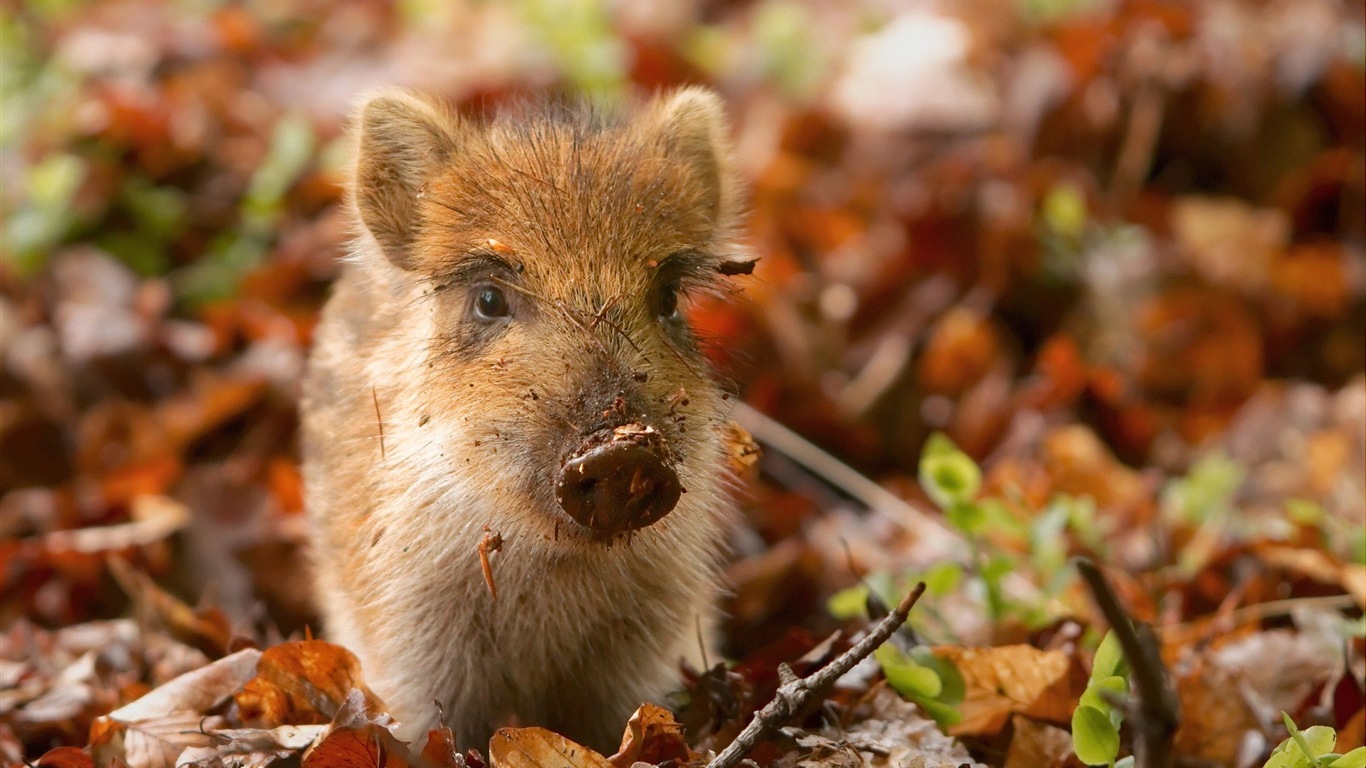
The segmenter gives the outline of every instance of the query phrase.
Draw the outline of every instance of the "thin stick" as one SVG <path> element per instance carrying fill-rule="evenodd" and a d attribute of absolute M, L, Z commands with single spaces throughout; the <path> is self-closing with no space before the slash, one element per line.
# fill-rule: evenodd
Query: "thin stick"
<path fill-rule="evenodd" d="M 928 547 L 942 551 L 945 557 L 966 556 L 966 545 L 962 538 L 944 523 L 914 507 L 782 424 L 742 402 L 736 402 L 734 419 L 759 442 L 782 454 L 842 491 L 876 513 L 881 514 L 918 538 Z"/>
<path fill-rule="evenodd" d="M 798 714 L 817 697 L 828 691 L 836 681 L 890 638 L 906 621 L 910 611 L 926 588 L 922 581 L 903 599 L 896 609 L 881 620 L 867 636 L 827 665 L 805 678 L 797 678 L 786 664 L 780 665 L 779 674 L 784 681 L 777 691 L 773 700 L 756 714 L 749 724 L 730 745 L 708 764 L 706 768 L 732 768 L 765 737 Z"/>
<path fill-rule="evenodd" d="M 1132 671 L 1138 701 L 1134 716 L 1134 729 L 1136 734 L 1135 755 L 1139 768 L 1169 768 L 1172 764 L 1172 740 L 1180 721 L 1177 698 L 1162 660 L 1155 635 L 1147 624 L 1134 622 L 1125 611 L 1107 580 L 1094 563 L 1084 558 L 1077 558 L 1076 565 L 1095 601 L 1117 637 Z"/>

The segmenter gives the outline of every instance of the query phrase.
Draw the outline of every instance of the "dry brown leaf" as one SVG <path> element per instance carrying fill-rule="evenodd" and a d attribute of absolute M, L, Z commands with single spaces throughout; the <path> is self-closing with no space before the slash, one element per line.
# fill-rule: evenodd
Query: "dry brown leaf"
<path fill-rule="evenodd" d="M 759 445 L 747 431 L 735 421 L 731 420 L 722 425 L 724 443 L 726 447 L 728 464 L 733 472 L 740 477 L 752 477 L 756 470 L 762 451 Z"/>
<path fill-rule="evenodd" d="M 628 768 L 635 763 L 642 762 L 657 765 L 672 760 L 681 764 L 692 761 L 696 756 L 689 748 L 681 726 L 669 711 L 656 705 L 645 703 L 640 706 L 628 721 L 618 752 L 606 759 L 617 768 Z"/>
<path fill-rule="evenodd" d="M 374 714 L 370 708 L 371 702 L 361 689 L 352 689 L 341 703 L 334 718 L 324 733 L 303 756 L 302 768 L 407 768 L 413 764 L 406 745 L 395 737 L 389 727 L 393 721 L 386 713 Z"/>
<path fill-rule="evenodd" d="M 156 584 L 148 575 L 117 556 L 112 556 L 107 560 L 111 575 L 138 608 L 140 620 L 153 618 L 167 626 L 175 637 L 190 643 L 216 656 L 228 651 L 232 640 L 232 633 L 225 615 L 217 608 L 199 612 Z"/>
<path fill-rule="evenodd" d="M 592 750 L 544 728 L 533 727 L 529 728 L 503 728 L 498 730 L 489 741 L 489 757 L 492 768 L 614 768 L 607 758 Z"/>
<path fill-rule="evenodd" d="M 1016 714 L 1012 716 L 1013 734 L 1007 751 L 1004 768 L 1063 768 L 1069 764 L 1080 765 L 1073 759 L 1074 754 L 1071 734 L 1064 729 Z"/>
<path fill-rule="evenodd" d="M 1233 764 L 1248 733 L 1259 731 L 1259 720 L 1239 691 L 1239 682 L 1233 674 L 1213 664 L 1198 663 L 1193 671 L 1178 678 L 1176 685 L 1182 719 L 1174 738 L 1176 753 L 1192 759 L 1203 759 L 1218 764 Z"/>
<path fill-rule="evenodd" d="M 1326 584 L 1340 586 L 1360 602 L 1366 599 L 1366 566 L 1354 564 L 1342 564 L 1323 550 L 1292 546 L 1273 542 L 1258 542 L 1252 547 L 1258 556 L 1269 565 Z"/>
<path fill-rule="evenodd" d="M 340 646 L 318 640 L 305 640 L 281 644 L 263 651 L 256 675 L 235 696 L 243 721 L 256 727 L 271 728 L 283 725 L 323 724 L 332 720 L 353 689 L 362 690 L 368 711 L 381 713 L 385 707 L 363 684 L 360 663 L 351 652 Z"/>
<path fill-rule="evenodd" d="M 176 453 L 206 433 L 245 411 L 260 400 L 267 393 L 268 383 L 260 379 L 229 376 L 201 371 L 193 380 L 189 391 L 180 393 L 160 403 L 156 411 L 156 417 L 168 443 Z"/>
<path fill-rule="evenodd" d="M 886 686 L 873 691 L 858 707 L 857 715 L 850 724 L 831 723 L 814 732 L 786 729 L 786 733 L 794 736 L 798 748 L 774 763 L 775 768 L 900 768 L 908 766 L 919 768 L 984 768 L 974 761 L 963 745 L 947 735 L 914 704 L 906 701 Z"/>
<path fill-rule="evenodd" d="M 85 751 L 75 747 L 66 746 L 50 750 L 39 758 L 36 764 L 36 768 L 94 768 L 93 758 Z"/>
<path fill-rule="evenodd" d="M 44 544 L 49 550 L 94 553 L 145 545 L 162 540 L 184 527 L 189 520 L 189 512 L 185 505 L 168 496 L 137 496 L 133 501 L 131 512 L 132 521 L 121 524 L 55 531 L 43 537 Z"/>
<path fill-rule="evenodd" d="M 993 734 L 999 732 L 1014 712 L 1045 721 L 1067 722 L 1080 692 L 1071 682 L 1071 661 L 1063 651 L 1044 651 L 1023 644 L 989 648 L 968 648 L 952 646 L 939 646 L 934 649 L 936 655 L 954 662 L 965 680 L 966 691 L 960 710 L 964 720 L 948 729 L 955 735 Z"/>
<path fill-rule="evenodd" d="M 262 653 L 254 649 L 245 649 L 207 666 L 182 675 L 128 704 L 95 721 L 91 726 L 90 741 L 93 755 L 97 763 L 104 765 L 117 758 L 125 761 L 132 768 L 158 768 L 174 766 L 178 757 L 186 748 L 209 746 L 212 742 L 205 729 L 222 722 L 206 715 L 250 678 Z"/>
<path fill-rule="evenodd" d="M 429 730 L 426 742 L 418 759 L 421 768 L 466 768 L 466 764 L 456 745 L 453 731 L 447 726 L 443 724 L 436 728 Z"/>

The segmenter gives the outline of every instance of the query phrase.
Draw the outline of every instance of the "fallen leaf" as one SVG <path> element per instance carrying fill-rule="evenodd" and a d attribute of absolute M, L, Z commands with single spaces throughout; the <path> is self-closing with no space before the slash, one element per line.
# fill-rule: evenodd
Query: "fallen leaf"
<path fill-rule="evenodd" d="M 1051 722 L 1067 722 L 1080 692 L 1071 682 L 1071 660 L 1063 651 L 1045 651 L 1021 644 L 988 648 L 970 648 L 951 646 L 936 646 L 935 654 L 954 663 L 962 674 L 966 688 L 965 697 L 959 708 L 964 719 L 949 729 L 953 735 L 993 734 L 999 732 L 1011 715 L 1016 713 Z"/>
<path fill-rule="evenodd" d="M 209 665 L 180 676 L 92 723 L 90 733 L 92 753 L 97 763 L 105 765 L 118 757 L 134 768 L 161 768 L 175 765 L 178 757 L 186 748 L 208 746 L 213 743 L 205 729 L 223 720 L 208 717 L 209 713 L 247 681 L 256 668 L 261 652 L 254 649 L 245 649 Z"/>
<path fill-rule="evenodd" d="M 52 550 L 66 550 L 84 553 L 94 553 L 140 546 L 163 540 L 186 525 L 189 520 L 189 512 L 185 505 L 168 497 L 143 495 L 134 499 L 129 523 L 56 531 L 47 534 L 43 539 L 44 546 Z"/>
<path fill-rule="evenodd" d="M 426 742 L 418 759 L 419 765 L 423 768 L 466 768 L 467 764 L 463 756 L 459 752 L 456 745 L 453 731 L 447 725 L 443 724 L 436 728 L 429 730 Z"/>
<path fill-rule="evenodd" d="M 628 721 L 618 752 L 606 759 L 617 768 L 628 768 L 635 763 L 642 762 L 657 765 L 670 761 L 681 764 L 693 761 L 697 757 L 689 748 L 682 727 L 668 710 L 653 704 L 646 703 L 641 705 Z"/>
<path fill-rule="evenodd" d="M 351 652 L 340 646 L 318 640 L 305 640 L 281 644 L 263 651 L 256 675 L 234 696 L 244 722 L 258 727 L 271 728 L 282 725 L 322 724 L 332 720 L 354 688 L 362 691 L 368 711 L 383 712 L 384 706 L 364 685 L 359 661 Z"/>
<path fill-rule="evenodd" d="M 1174 747 L 1179 754 L 1220 764 L 1233 765 L 1248 733 L 1260 729 L 1259 719 L 1241 694 L 1237 676 L 1213 664 L 1197 663 L 1189 673 L 1179 676 L 1176 683 L 1181 723 L 1174 737 Z"/>
<path fill-rule="evenodd" d="M 93 758 L 84 750 L 74 747 L 67 746 L 53 749 L 41 756 L 36 763 L 36 768 L 94 768 Z"/>
<path fill-rule="evenodd" d="M 1004 768 L 1064 768 L 1074 754 L 1071 734 L 1067 730 L 1016 714 L 1011 717 L 1013 732 L 1005 759 Z"/>
<path fill-rule="evenodd" d="M 302 768 L 406 768 L 412 764 L 406 745 L 395 737 L 389 727 L 394 721 L 386 714 L 373 714 L 367 694 L 358 689 L 352 689 L 338 708 L 336 715 L 323 734 L 303 756 Z"/>
<path fill-rule="evenodd" d="M 956 740 L 948 736 L 914 704 L 904 700 L 889 688 L 881 686 L 857 707 L 859 717 L 850 725 L 829 724 L 812 733 L 793 728 L 783 730 L 794 737 L 799 749 L 775 762 L 775 768 L 817 767 L 826 768 L 899 768 L 913 766 L 920 768 L 981 768 L 981 764 L 973 761 L 965 747 Z"/>
<path fill-rule="evenodd" d="M 529 728 L 503 728 L 496 731 L 489 743 L 489 757 L 492 768 L 614 768 L 607 758 L 592 750 L 544 728 L 533 727 Z"/>

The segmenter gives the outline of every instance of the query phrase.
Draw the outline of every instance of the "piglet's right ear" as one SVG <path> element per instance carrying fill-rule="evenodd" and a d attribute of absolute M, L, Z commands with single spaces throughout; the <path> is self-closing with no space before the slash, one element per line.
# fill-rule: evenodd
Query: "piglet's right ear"
<path fill-rule="evenodd" d="M 458 122 L 435 103 L 405 92 L 385 92 L 371 98 L 361 107 L 355 128 L 358 136 L 353 196 L 362 222 L 378 242 L 385 255 L 400 268 L 412 269 L 417 261 L 413 249 L 423 225 L 419 201 L 425 186 L 451 159 L 457 148 Z"/>

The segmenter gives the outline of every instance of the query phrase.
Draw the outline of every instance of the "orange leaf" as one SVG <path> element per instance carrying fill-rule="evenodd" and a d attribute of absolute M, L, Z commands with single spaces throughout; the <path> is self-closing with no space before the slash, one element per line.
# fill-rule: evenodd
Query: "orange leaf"
<path fill-rule="evenodd" d="M 682 727 L 667 709 L 647 703 L 641 705 L 629 720 L 618 752 L 607 759 L 617 768 L 628 768 L 638 762 L 658 765 L 671 760 L 680 764 L 690 762 L 696 757 L 688 747 Z"/>
<path fill-rule="evenodd" d="M 50 750 L 40 757 L 36 764 L 37 768 L 94 768 L 93 758 L 81 749 L 70 746 L 65 746 Z"/>
<path fill-rule="evenodd" d="M 963 676 L 966 687 L 965 697 L 960 708 L 964 719 L 949 730 L 952 735 L 993 734 L 999 732 L 1012 713 L 1019 713 L 1039 720 L 1065 722 L 1070 718 L 1073 704 L 1081 694 L 1080 686 L 1073 686 L 1071 679 L 1071 661 L 1063 651 L 1043 651 L 1023 644 L 988 648 L 969 648 L 941 645 L 933 650 L 940 657 L 952 661 Z"/>
<path fill-rule="evenodd" d="M 489 742 L 489 756 L 492 768 L 615 768 L 606 758 L 592 750 L 544 728 L 503 728 L 498 730 Z"/>
<path fill-rule="evenodd" d="M 278 645 L 263 651 L 256 675 L 234 697 L 245 721 L 257 727 L 271 728 L 281 725 L 318 724 L 330 722 L 353 688 L 363 692 L 367 709 L 374 712 L 383 711 L 383 705 L 364 685 L 359 662 L 351 652 L 340 646 L 318 640 L 305 640 Z"/>

